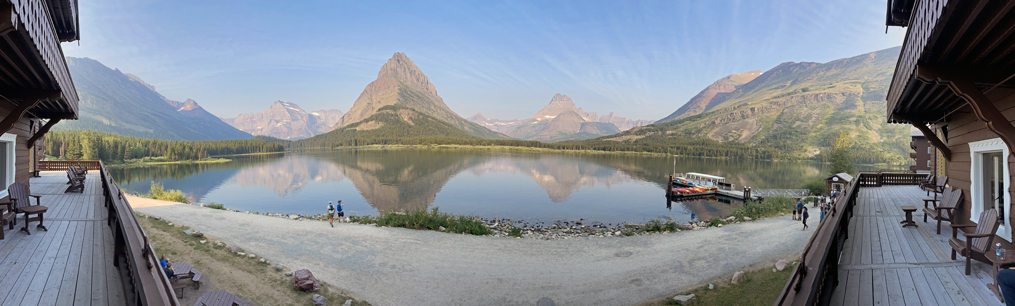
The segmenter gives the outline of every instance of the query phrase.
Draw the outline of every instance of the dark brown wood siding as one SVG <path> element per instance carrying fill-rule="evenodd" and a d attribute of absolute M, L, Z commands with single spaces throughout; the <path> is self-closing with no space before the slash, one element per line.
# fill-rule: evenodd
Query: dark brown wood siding
<path fill-rule="evenodd" d="M 27 146 L 27 141 L 32 135 L 30 119 L 23 118 L 13 126 L 7 133 L 17 134 L 15 146 L 15 181 L 29 185 L 30 174 L 29 169 L 30 160 L 29 155 L 29 150 Z M 9 115 L 14 105 L 6 101 L 0 101 L 0 119 Z"/>
<path fill-rule="evenodd" d="M 947 174 L 949 178 L 949 186 L 963 189 L 964 197 L 962 207 L 955 216 L 963 223 L 971 223 L 971 175 L 970 170 L 971 164 L 969 143 L 1000 137 L 995 133 L 988 129 L 985 123 L 977 118 L 969 106 L 965 106 L 947 118 L 947 139 L 943 139 L 948 145 L 952 153 L 952 159 L 947 164 Z M 1002 113 L 1015 124 L 1015 91 L 1011 90 L 1001 89 L 993 92 L 988 96 Z M 1009 174 L 1015 174 L 1012 167 L 1015 163 L 1015 152 L 1010 152 L 1008 163 Z M 1010 224 L 1015 224 L 1015 220 L 1010 213 L 1008 218 L 1012 220 Z M 1015 176 L 1008 178 L 1011 186 L 1015 186 L 1012 180 Z M 1009 191 L 1007 205 L 1012 205 Z"/>

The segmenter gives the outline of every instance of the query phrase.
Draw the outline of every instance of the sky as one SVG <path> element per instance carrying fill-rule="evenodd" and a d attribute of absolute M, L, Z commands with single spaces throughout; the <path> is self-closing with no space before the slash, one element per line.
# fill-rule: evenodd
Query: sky
<path fill-rule="evenodd" d="M 550 102 L 555 92 L 570 96 L 579 107 L 605 115 L 610 112 L 631 119 L 660 119 L 667 116 L 708 85 L 729 74 L 769 69 L 783 62 L 826 62 L 902 45 L 905 32 L 900 28 L 884 29 L 886 0 L 652 1 L 438 1 L 402 2 L 376 1 L 216 1 L 80 0 L 80 41 L 62 44 L 65 56 L 94 58 L 107 66 L 137 75 L 172 100 L 194 99 L 208 111 L 222 117 L 265 110 L 275 100 L 292 101 L 308 111 L 323 109 L 348 110 L 393 52 L 405 52 L 428 77 L 448 106 L 464 118 L 481 111 L 487 118 L 526 119 Z"/>

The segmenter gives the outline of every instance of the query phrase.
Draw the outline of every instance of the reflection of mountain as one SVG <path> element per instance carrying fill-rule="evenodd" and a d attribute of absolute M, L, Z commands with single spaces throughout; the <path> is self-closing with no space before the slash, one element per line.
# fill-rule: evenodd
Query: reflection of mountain
<path fill-rule="evenodd" d="M 264 186 L 284 196 L 297 191 L 311 181 L 340 181 L 345 178 L 342 167 L 319 159 L 296 155 L 289 155 L 273 162 L 244 168 L 237 172 L 233 178 L 240 186 Z"/>
<path fill-rule="evenodd" d="M 344 174 L 356 187 L 369 204 L 379 211 L 426 209 L 434 202 L 436 195 L 451 178 L 463 171 L 480 163 L 489 158 L 488 154 L 480 152 L 411 150 L 371 150 L 367 151 L 345 151 L 322 155 L 321 158 L 334 162 L 344 169 Z"/>
<path fill-rule="evenodd" d="M 615 169 L 601 166 L 579 159 L 556 155 L 533 155 L 531 156 L 516 156 L 496 158 L 469 170 L 474 175 L 480 176 L 488 172 L 503 172 L 524 173 L 528 175 L 539 185 L 546 190 L 551 200 L 556 203 L 565 202 L 573 192 L 584 186 L 594 186 L 600 183 L 608 186 L 632 180 L 629 176 Z"/>

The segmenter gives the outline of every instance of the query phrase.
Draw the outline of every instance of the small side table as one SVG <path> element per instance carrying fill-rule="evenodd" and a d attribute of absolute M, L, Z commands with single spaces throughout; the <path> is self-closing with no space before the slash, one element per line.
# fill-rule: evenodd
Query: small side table
<path fill-rule="evenodd" d="M 1015 264 L 1015 258 L 1012 256 L 1015 255 L 1015 251 L 1007 249 L 1005 251 L 1005 260 L 1002 261 L 997 258 L 995 252 L 989 250 L 984 254 L 987 259 L 992 263 L 993 268 L 993 272 L 992 276 L 995 282 L 986 285 L 998 298 L 1002 303 L 1004 302 L 1003 297 L 997 285 L 997 281 L 996 277 L 997 273 L 1003 265 L 1011 265 Z M 993 249 L 993 246 L 989 246 L 989 249 Z"/>
<path fill-rule="evenodd" d="M 913 206 L 905 205 L 906 206 L 901 206 L 901 209 L 905 212 L 906 218 L 905 220 L 900 222 L 902 225 L 903 223 L 902 227 L 913 226 L 917 226 L 915 222 L 913 221 L 912 217 L 912 213 L 916 211 L 918 209 L 917 208 Z"/>

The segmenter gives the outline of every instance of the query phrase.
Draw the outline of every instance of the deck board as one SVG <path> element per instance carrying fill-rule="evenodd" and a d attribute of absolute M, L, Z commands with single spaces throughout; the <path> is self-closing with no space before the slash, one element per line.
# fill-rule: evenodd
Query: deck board
<path fill-rule="evenodd" d="M 20 215 L 14 230 L 4 229 L 6 237 L 0 241 L 0 289 L 0 305 L 117 305 L 125 303 L 121 277 L 113 263 L 113 241 L 111 228 L 106 225 L 100 177 L 97 171 L 90 171 L 87 175 L 84 193 L 62 193 L 67 188 L 65 171 L 45 171 L 40 178 L 31 178 L 31 192 L 41 196 L 41 205 L 49 207 L 44 221 L 49 231 L 44 231 L 35 227 L 39 222 L 32 222 L 29 226 L 31 236 L 19 230 L 24 224 L 24 217 Z"/>
<path fill-rule="evenodd" d="M 950 259 L 950 248 L 947 243 L 951 235 L 951 229 L 948 222 L 943 222 L 941 235 L 937 234 L 934 219 L 924 223 L 922 209 L 915 212 L 912 217 L 917 221 L 917 227 L 903 227 L 898 223 L 906 218 L 900 206 L 907 205 L 922 207 L 922 199 L 927 196 L 917 186 L 885 186 L 861 189 L 847 230 L 850 238 L 846 240 L 841 254 L 839 267 L 840 283 L 833 293 L 831 304 L 836 305 L 1002 305 L 998 298 L 985 286 L 993 282 L 989 265 L 974 261 L 971 275 L 964 275 L 964 258 Z"/>

